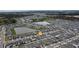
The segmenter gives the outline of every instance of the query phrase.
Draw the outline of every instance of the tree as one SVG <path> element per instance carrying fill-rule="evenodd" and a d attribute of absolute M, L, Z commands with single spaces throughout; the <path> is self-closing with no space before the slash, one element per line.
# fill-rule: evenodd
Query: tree
<path fill-rule="evenodd" d="M 37 22 L 39 20 L 37 19 L 33 19 L 32 18 L 33 22 Z"/>
<path fill-rule="evenodd" d="M 14 19 L 11 19 L 10 21 L 11 23 L 15 23 L 18 22 Z"/>

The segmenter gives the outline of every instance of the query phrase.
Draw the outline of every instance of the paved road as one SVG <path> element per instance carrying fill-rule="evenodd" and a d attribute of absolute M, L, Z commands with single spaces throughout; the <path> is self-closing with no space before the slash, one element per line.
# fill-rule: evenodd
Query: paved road
<path fill-rule="evenodd" d="M 0 39 L 0 48 L 3 48 L 3 42 L 1 38 Z"/>

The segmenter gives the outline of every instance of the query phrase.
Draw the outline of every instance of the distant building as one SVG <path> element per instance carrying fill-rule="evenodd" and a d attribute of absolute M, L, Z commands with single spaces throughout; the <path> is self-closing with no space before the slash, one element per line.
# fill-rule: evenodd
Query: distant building
<path fill-rule="evenodd" d="M 50 23 L 43 21 L 45 22 L 34 22 L 33 25 L 39 25 L 43 26 L 50 25 Z"/>

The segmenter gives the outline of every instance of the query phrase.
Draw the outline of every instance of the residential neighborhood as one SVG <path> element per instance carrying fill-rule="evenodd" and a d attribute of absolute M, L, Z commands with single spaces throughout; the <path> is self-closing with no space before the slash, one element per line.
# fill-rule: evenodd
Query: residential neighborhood
<path fill-rule="evenodd" d="M 69 14 L 66 13 L 67 11 L 62 12 L 61 14 L 57 12 L 58 13 L 53 13 L 55 11 L 51 12 L 52 14 L 50 14 L 50 12 L 49 11 L 45 12 L 47 11 L 43 12 L 44 11 L 40 12 L 39 11 L 37 12 L 33 11 L 35 12 L 29 12 L 29 14 L 24 12 L 17 14 L 19 13 L 14 13 L 13 15 L 9 15 L 8 13 L 1 14 L 0 19 L 0 48 L 79 48 L 79 15 L 74 15 L 76 14 L 74 10 L 74 13 L 71 15 L 70 11 Z M 30 14 L 31 13 L 33 14 Z M 66 15 L 63 15 L 64 14 Z"/>

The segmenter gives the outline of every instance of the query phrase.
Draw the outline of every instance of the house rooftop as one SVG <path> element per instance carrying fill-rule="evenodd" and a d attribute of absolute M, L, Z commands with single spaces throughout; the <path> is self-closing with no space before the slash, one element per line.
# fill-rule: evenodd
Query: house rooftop
<path fill-rule="evenodd" d="M 43 21 L 45 22 L 34 22 L 35 25 L 41 25 L 45 26 L 50 24 L 50 23 Z"/>

